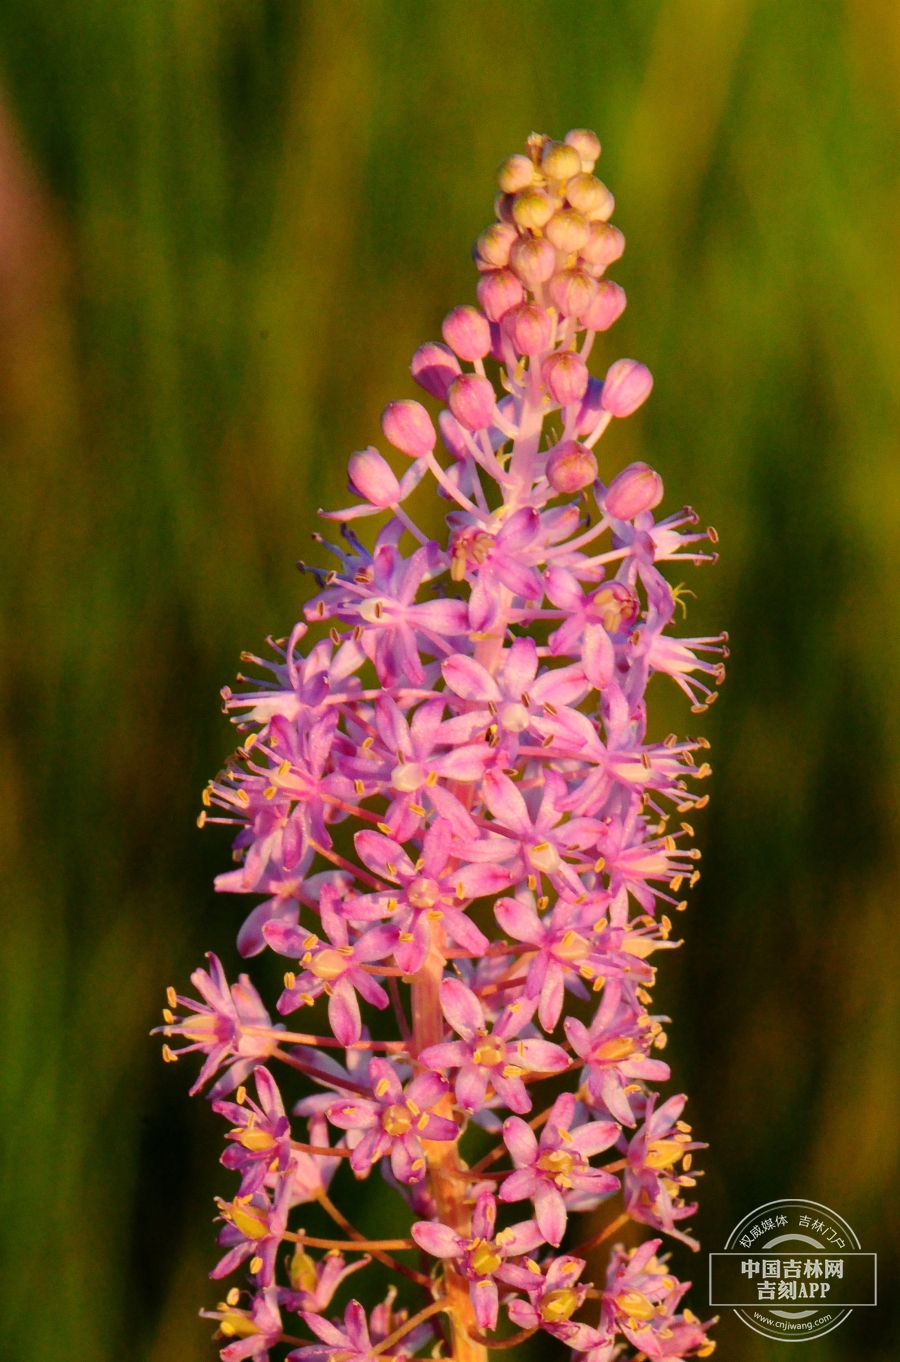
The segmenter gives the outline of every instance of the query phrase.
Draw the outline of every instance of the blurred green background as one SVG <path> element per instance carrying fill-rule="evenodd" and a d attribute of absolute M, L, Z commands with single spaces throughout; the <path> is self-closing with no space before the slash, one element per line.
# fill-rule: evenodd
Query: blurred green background
<path fill-rule="evenodd" d="M 0 383 L 2 614 L 2 1104 L 0 1357 L 197 1362 L 217 1356 L 197 1307 L 216 1301 L 211 1196 L 232 1184 L 216 1163 L 222 1132 L 202 1102 L 188 1100 L 189 1063 L 164 1068 L 148 1035 L 169 982 L 183 988 L 205 949 L 218 948 L 231 972 L 242 905 L 211 894 L 211 876 L 230 862 L 224 837 L 195 829 L 199 790 L 233 744 L 216 700 L 242 649 L 288 631 L 311 587 L 295 572 L 322 503 L 342 504 L 345 455 L 378 437 L 377 413 L 389 397 L 414 395 L 407 359 L 452 304 L 474 298 L 469 242 L 490 219 L 494 166 L 531 132 L 595 127 L 629 251 L 612 273 L 629 291 L 628 313 L 596 354 L 596 370 L 621 353 L 645 359 L 657 377 L 651 403 L 602 442 L 603 473 L 643 456 L 665 475 L 669 508 L 689 499 L 721 533 L 721 565 L 691 576 L 689 632 L 731 630 L 730 679 L 703 729 L 713 742 L 713 802 L 700 830 L 705 872 L 685 921 L 686 949 L 664 962 L 675 1080 L 689 1091 L 696 1131 L 710 1142 L 698 1227 L 706 1253 L 756 1204 L 793 1193 L 830 1204 L 881 1257 L 883 1302 L 806 1351 L 818 1362 L 897 1356 L 898 960 L 896 827 L 900 795 L 898 708 L 900 11 L 891 0 L 531 0 L 427 4 L 391 0 L 20 0 L 0 8 Z M 748 1362 L 784 1354 L 727 1316 L 716 1356 Z M 697 727 L 678 693 L 655 682 L 658 726 Z M 374 1181 L 360 1220 L 383 1217 Z M 676 1262 L 703 1284 L 704 1258 Z M 689 1302 L 706 1316 L 701 1285 Z"/>

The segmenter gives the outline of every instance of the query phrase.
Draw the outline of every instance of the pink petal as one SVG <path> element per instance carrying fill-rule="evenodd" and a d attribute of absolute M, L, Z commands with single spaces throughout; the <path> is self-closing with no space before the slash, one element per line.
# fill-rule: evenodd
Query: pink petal
<path fill-rule="evenodd" d="M 458 1257 L 462 1251 L 463 1245 L 459 1235 L 448 1226 L 435 1222 L 420 1221 L 413 1223 L 410 1232 L 416 1243 L 430 1255 L 444 1259 Z"/>
<path fill-rule="evenodd" d="M 621 1131 L 617 1124 L 611 1121 L 594 1121 L 577 1127 L 572 1133 L 571 1145 L 586 1158 L 588 1158 L 611 1147 L 616 1141 Z"/>
<path fill-rule="evenodd" d="M 530 1198 L 535 1195 L 538 1188 L 541 1184 L 539 1179 L 531 1168 L 527 1167 L 518 1170 L 510 1175 L 502 1184 L 498 1193 L 500 1200 L 507 1202 L 514 1202 Z"/>
<path fill-rule="evenodd" d="M 487 951 L 490 944 L 488 940 L 480 930 L 463 912 L 446 905 L 443 910 L 444 914 L 443 925 L 446 932 L 456 944 L 476 955 L 480 956 Z"/>
<path fill-rule="evenodd" d="M 351 1045 L 361 1038 L 361 1017 L 355 991 L 346 979 L 342 979 L 334 986 L 334 990 L 328 1004 L 328 1019 L 334 1036 L 344 1046 Z"/>
<path fill-rule="evenodd" d="M 461 1067 L 457 1076 L 455 1089 L 457 1100 L 464 1110 L 471 1114 L 480 1111 L 484 1104 L 488 1079 L 487 1073 L 480 1067 L 473 1064 L 468 1064 Z"/>
<path fill-rule="evenodd" d="M 450 1025 L 464 1040 L 471 1041 L 484 1027 L 484 1019 L 482 1007 L 476 995 L 456 978 L 444 978 L 440 985 L 440 1000 L 444 1017 Z"/>
<path fill-rule="evenodd" d="M 585 632 L 582 660 L 585 673 L 593 685 L 599 690 L 605 689 L 614 675 L 615 665 L 615 650 L 609 637 L 602 625 L 588 625 Z"/>
<path fill-rule="evenodd" d="M 470 1047 L 462 1042 L 448 1042 L 429 1047 L 420 1052 L 418 1057 L 420 1062 L 432 1069 L 447 1069 L 461 1066 L 470 1060 Z"/>
<path fill-rule="evenodd" d="M 555 1247 L 560 1244 L 565 1233 L 567 1221 L 567 1213 L 563 1198 L 558 1189 L 545 1183 L 538 1190 L 534 1198 L 535 1218 L 539 1229 L 546 1241 Z"/>
<path fill-rule="evenodd" d="M 515 1115 L 505 1121 L 503 1127 L 503 1139 L 516 1165 L 520 1167 L 530 1165 L 536 1161 L 539 1155 L 538 1143 L 534 1132 L 528 1124 Z"/>
<path fill-rule="evenodd" d="M 422 1110 L 432 1109 L 450 1089 L 446 1081 L 434 1072 L 427 1072 L 421 1074 L 412 1081 L 407 1091 L 407 1098 Z M 399 1096 L 390 1100 L 401 1101 Z M 372 1070 L 372 1065 L 370 1065 L 370 1075 Z"/>
<path fill-rule="evenodd" d="M 513 832 L 521 836 L 529 836 L 533 830 L 532 822 L 523 798 L 520 792 L 509 778 L 501 772 L 494 769 L 487 771 L 484 778 L 483 789 L 484 800 L 493 816 Z"/>
<path fill-rule="evenodd" d="M 502 698 L 500 690 L 491 674 L 479 663 L 472 658 L 462 655 L 453 655 L 442 664 L 442 673 L 447 684 L 454 692 L 462 698 L 470 701 L 477 700 L 485 702 L 492 701 L 499 703 Z"/>
<path fill-rule="evenodd" d="M 536 1038 L 524 1040 L 518 1053 L 517 1063 L 533 1072 L 542 1072 L 555 1073 L 564 1071 L 572 1061 L 560 1046 L 545 1040 Z"/>
<path fill-rule="evenodd" d="M 502 671 L 502 677 L 504 688 L 511 697 L 518 701 L 523 693 L 529 691 L 537 673 L 538 661 L 536 646 L 532 638 L 517 638 L 507 652 Z"/>
<path fill-rule="evenodd" d="M 497 1323 L 499 1299 L 497 1287 L 494 1281 L 488 1278 L 482 1278 L 477 1281 L 471 1282 L 469 1290 L 475 1313 L 476 1321 L 481 1331 L 491 1331 L 495 1329 Z"/>
<path fill-rule="evenodd" d="M 502 930 L 516 940 L 541 946 L 546 935 L 546 930 L 534 907 L 516 898 L 501 898 L 494 905 L 495 918 Z"/>

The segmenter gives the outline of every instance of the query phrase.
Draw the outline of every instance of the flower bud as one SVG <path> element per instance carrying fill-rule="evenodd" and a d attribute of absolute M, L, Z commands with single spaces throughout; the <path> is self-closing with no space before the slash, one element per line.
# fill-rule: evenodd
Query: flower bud
<path fill-rule="evenodd" d="M 595 133 L 585 129 L 574 129 L 568 132 L 564 140 L 566 144 L 575 148 L 579 155 L 582 165 L 582 170 L 590 172 L 601 153 L 601 145 Z"/>
<path fill-rule="evenodd" d="M 582 173 L 572 178 L 566 185 L 566 197 L 569 204 L 592 221 L 606 221 L 614 211 L 615 200 L 608 188 L 598 179 L 592 175 Z"/>
<path fill-rule="evenodd" d="M 604 382 L 601 402 L 604 409 L 616 417 L 626 417 L 633 413 L 647 398 L 653 386 L 653 378 L 648 369 L 640 362 L 629 359 L 621 359 L 613 363 L 608 371 Z"/>
<path fill-rule="evenodd" d="M 442 325 L 442 333 L 445 341 L 461 359 L 471 362 L 483 358 L 490 352 L 491 346 L 490 326 L 487 318 L 482 312 L 472 306 L 462 305 L 454 308 L 446 316 Z"/>
<path fill-rule="evenodd" d="M 542 378 L 554 401 L 564 407 L 581 400 L 587 388 L 589 375 L 585 363 L 575 351 L 562 351 L 549 356 L 542 365 Z"/>
<path fill-rule="evenodd" d="M 546 471 L 549 482 L 555 491 L 562 494 L 569 494 L 579 491 L 588 486 L 597 478 L 598 471 L 596 459 L 592 451 L 585 446 L 573 440 L 566 440 L 552 451 L 547 462 Z"/>
<path fill-rule="evenodd" d="M 580 251 L 590 238 L 590 227 L 586 218 L 574 209 L 561 209 L 546 223 L 545 236 L 556 248 L 565 254 Z"/>
<path fill-rule="evenodd" d="M 548 180 L 559 181 L 565 180 L 581 172 L 581 156 L 577 149 L 563 142 L 549 141 L 544 145 L 541 157 L 541 169 Z"/>
<path fill-rule="evenodd" d="M 450 384 L 461 371 L 458 361 L 450 349 L 441 343 L 428 342 L 419 347 L 414 354 L 410 366 L 410 371 L 416 383 L 431 395 L 442 401 L 446 401 L 446 394 Z"/>
<path fill-rule="evenodd" d="M 605 509 L 608 514 L 619 520 L 631 520 L 640 513 L 652 509 L 661 502 L 664 494 L 663 482 L 659 474 L 644 462 L 635 462 L 624 469 L 614 478 L 605 496 Z"/>
<path fill-rule="evenodd" d="M 445 408 L 439 413 L 438 424 L 442 441 L 448 452 L 458 461 L 464 461 L 468 454 L 463 431 L 452 412 Z"/>
<path fill-rule="evenodd" d="M 495 196 L 493 205 L 496 218 L 502 223 L 508 225 L 514 225 L 514 221 L 512 211 L 513 204 L 515 200 L 515 196 L 511 194 L 505 194 L 501 192 Z"/>
<path fill-rule="evenodd" d="M 520 191 L 516 196 L 512 208 L 512 218 L 519 228 L 542 229 L 555 212 L 556 202 L 542 189 L 534 187 Z"/>
<path fill-rule="evenodd" d="M 608 223 L 592 223 L 589 240 L 580 250 L 581 257 L 590 264 L 604 267 L 621 257 L 625 248 L 625 237 L 619 229 Z"/>
<path fill-rule="evenodd" d="M 597 283 L 593 278 L 582 270 L 573 269 L 561 272 L 552 279 L 549 288 L 552 301 L 563 316 L 580 317 L 590 309 L 597 292 Z"/>
<path fill-rule="evenodd" d="M 603 385 L 600 380 L 592 376 L 589 380 L 587 388 L 578 410 L 575 423 L 575 432 L 577 436 L 587 436 L 596 428 L 602 412 L 602 395 Z"/>
<path fill-rule="evenodd" d="M 518 354 L 531 356 L 549 348 L 552 340 L 553 322 L 547 311 L 536 303 L 524 303 L 507 315 L 505 323 Z"/>
<path fill-rule="evenodd" d="M 557 261 L 556 252 L 550 242 L 544 239 L 521 237 L 513 245 L 510 256 L 510 266 L 526 286 L 532 289 L 551 278 L 556 269 Z"/>
<path fill-rule="evenodd" d="M 485 229 L 476 240 L 474 251 L 476 262 L 482 263 L 490 268 L 502 268 L 508 264 L 510 250 L 517 237 L 517 233 L 513 225 L 503 222 L 497 222 Z"/>
<path fill-rule="evenodd" d="M 530 157 L 520 154 L 510 156 L 503 161 L 498 169 L 497 180 L 500 188 L 504 193 L 514 194 L 532 184 L 534 173 L 534 168 Z"/>
<path fill-rule="evenodd" d="M 384 435 L 394 447 L 411 458 L 417 458 L 432 451 L 435 445 L 437 437 L 431 418 L 425 408 L 416 401 L 405 399 L 389 403 L 381 412 L 381 424 Z"/>
<path fill-rule="evenodd" d="M 495 393 L 489 380 L 481 375 L 464 373 L 454 381 L 449 390 L 447 400 L 452 413 L 463 427 L 471 431 L 486 429 L 492 423 L 495 404 Z"/>
<path fill-rule="evenodd" d="M 348 482 L 351 491 L 376 506 L 386 507 L 398 501 L 401 494 L 399 482 L 385 459 L 372 445 L 364 450 L 352 453 L 348 462 Z"/>
<path fill-rule="evenodd" d="M 524 292 L 521 282 L 511 270 L 503 269 L 482 275 L 476 289 L 478 300 L 490 321 L 499 322 L 505 314 L 523 300 Z"/>
<path fill-rule="evenodd" d="M 598 282 L 596 293 L 590 305 L 581 316 L 581 325 L 592 331 L 605 331 L 615 322 L 625 309 L 627 299 L 624 289 L 613 281 L 604 279 Z"/>

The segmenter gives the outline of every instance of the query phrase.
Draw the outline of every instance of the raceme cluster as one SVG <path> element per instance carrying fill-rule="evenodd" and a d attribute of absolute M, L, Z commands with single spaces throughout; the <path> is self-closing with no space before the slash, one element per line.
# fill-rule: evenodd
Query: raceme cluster
<path fill-rule="evenodd" d="M 699 715 L 716 697 L 727 637 L 675 638 L 670 632 L 679 599 L 661 565 L 715 560 L 690 508 L 656 519 L 664 483 L 646 463 L 632 463 L 604 485 L 593 448 L 611 421 L 629 416 L 648 397 L 653 379 L 640 362 L 618 359 L 602 381 L 587 372 L 592 340 L 623 312 L 625 293 L 604 271 L 624 250 L 609 191 L 592 173 L 601 148 L 594 133 L 576 129 L 561 142 L 537 135 L 500 167 L 496 219 L 475 242 L 478 306 L 456 306 L 443 321 L 443 339 L 416 350 L 410 373 L 434 402 L 392 401 L 380 417 L 385 441 L 410 462 L 401 477 L 374 446 L 350 456 L 351 508 L 321 513 L 342 527 L 335 569 L 312 568 L 319 589 L 288 638 L 268 641 L 271 658 L 245 656 L 266 674 L 238 693 L 222 691 L 243 743 L 205 793 L 201 821 L 232 826 L 235 868 L 216 878 L 217 891 L 257 896 L 237 941 L 245 958 L 269 948 L 287 962 L 277 1016 L 311 1015 L 309 1030 L 275 1021 L 246 974 L 230 985 L 217 958 L 191 976 L 199 1000 L 170 993 L 161 1032 L 204 1059 L 197 1082 L 229 1125 L 222 1162 L 241 1182 L 219 1203 L 223 1256 L 210 1276 L 244 1275 L 214 1312 L 225 1362 L 260 1358 L 285 1343 L 292 1362 L 432 1355 L 485 1360 L 487 1349 L 543 1330 L 591 1362 L 607 1362 L 629 1347 L 642 1359 L 706 1357 L 715 1347 L 659 1252 L 665 1235 L 697 1248 L 685 1228 L 696 1178 L 684 1095 L 661 1100 L 653 1086 L 668 1081 L 665 1021 L 653 1011 L 654 954 L 673 948 L 671 917 L 699 876 L 689 815 L 707 804 L 703 737 L 647 739 L 645 688 L 654 672 L 671 676 Z M 368 1241 L 328 1195 L 340 1163 L 345 1188 L 375 1168 L 409 1205 L 408 1237 Z M 353 1299 L 341 1318 L 327 1315 L 335 1288 L 375 1257 L 425 1299 L 415 1313 L 394 1310 L 395 1289 L 369 1314 Z M 632 1220 L 657 1234 L 632 1251 L 616 1245 L 602 1286 L 582 1282 L 587 1253 Z M 427 475 L 447 507 L 445 541 L 428 538 L 404 504 Z M 569 1218 L 617 1198 L 616 1215 L 585 1244 L 568 1248 Z M 334 1239 L 310 1237 L 297 1223 L 296 1208 L 315 1202 L 337 1223 Z M 306 1078 L 291 1121 L 272 1071 L 276 1063 Z M 369 550 L 348 526 L 369 515 L 385 518 Z"/>

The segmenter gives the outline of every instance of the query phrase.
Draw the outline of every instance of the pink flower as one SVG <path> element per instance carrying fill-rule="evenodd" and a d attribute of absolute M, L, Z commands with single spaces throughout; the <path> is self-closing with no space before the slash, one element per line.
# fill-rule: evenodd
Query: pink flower
<path fill-rule="evenodd" d="M 220 1350 L 221 1362 L 240 1362 L 251 1357 L 256 1362 L 267 1362 L 269 1349 L 278 1343 L 282 1336 L 282 1325 L 278 1304 L 278 1289 L 270 1285 L 254 1297 L 249 1311 L 225 1304 L 216 1311 L 200 1310 L 201 1317 L 219 1321 L 219 1327 L 216 1337 L 232 1337 L 236 1340 Z"/>
<path fill-rule="evenodd" d="M 602 1103 L 615 1119 L 628 1126 L 633 1126 L 635 1121 L 625 1090 L 636 1079 L 653 1082 L 666 1082 L 670 1075 L 669 1066 L 661 1061 L 649 1058 L 648 1051 L 653 1038 L 646 1012 L 639 1012 L 623 1000 L 622 983 L 616 979 L 606 983 L 600 1006 L 588 1029 L 578 1018 L 567 1017 L 563 1025 L 573 1049 L 586 1063 L 588 1088 L 594 1099 Z"/>
<path fill-rule="evenodd" d="M 528 1072 L 560 1072 L 569 1066 L 568 1057 L 560 1047 L 541 1039 L 521 1039 L 513 1045 L 509 1043 L 531 1019 L 535 1004 L 519 1000 L 505 1008 L 492 1031 L 488 1032 L 481 1003 L 473 992 L 458 980 L 448 977 L 441 982 L 440 995 L 444 1017 L 462 1039 L 428 1047 L 420 1053 L 419 1060 L 432 1068 L 442 1070 L 458 1069 L 455 1088 L 458 1103 L 468 1112 L 476 1112 L 483 1106 L 489 1081 L 502 1101 L 512 1110 L 523 1113 L 531 1110 L 532 1103 L 521 1077 Z"/>
<path fill-rule="evenodd" d="M 244 1081 L 260 1061 L 266 1060 L 278 1046 L 277 1036 L 257 1033 L 274 1030 L 269 1015 L 248 976 L 240 975 L 237 983 L 229 987 L 219 959 L 211 953 L 207 957 L 210 963 L 209 973 L 199 968 L 191 976 L 191 982 L 204 999 L 204 1003 L 170 992 L 170 1006 L 187 1007 L 192 1015 L 178 1018 L 166 1009 L 166 1024 L 154 1030 L 167 1036 L 182 1036 L 192 1043 L 176 1051 L 164 1049 L 169 1059 L 194 1051 L 201 1051 L 207 1056 L 196 1081 L 190 1089 L 191 1096 L 199 1092 L 207 1080 L 224 1065 L 229 1065 L 210 1091 L 209 1098 L 213 1100 L 231 1091 Z"/>
<path fill-rule="evenodd" d="M 242 1104 L 223 1101 L 213 1101 L 213 1110 L 229 1119 L 234 1127 L 226 1138 L 234 1142 L 226 1150 L 221 1160 L 224 1166 L 243 1175 L 239 1195 L 251 1194 L 261 1188 L 268 1173 L 274 1170 L 282 1174 L 289 1166 L 291 1155 L 290 1124 L 285 1113 L 280 1093 L 268 1070 L 260 1066 L 254 1071 L 259 1105 L 245 1097 Z"/>
<path fill-rule="evenodd" d="M 574 1192 L 599 1197 L 618 1190 L 620 1181 L 613 1175 L 590 1167 L 589 1158 L 614 1144 L 620 1132 L 616 1123 L 607 1121 L 588 1122 L 569 1132 L 576 1108 L 576 1099 L 572 1093 L 563 1093 L 557 1099 L 538 1140 L 530 1127 L 517 1116 L 510 1116 L 503 1125 L 503 1137 L 517 1170 L 506 1179 L 500 1187 L 499 1196 L 502 1201 L 517 1201 L 530 1197 L 534 1204 L 536 1221 L 543 1236 L 552 1246 L 560 1245 L 568 1220 L 564 1193 Z"/>
<path fill-rule="evenodd" d="M 509 1278 L 508 1259 L 530 1253 L 544 1241 L 535 1220 L 524 1221 L 495 1233 L 496 1217 L 496 1199 L 487 1191 L 478 1196 L 472 1220 L 472 1237 L 467 1239 L 449 1227 L 436 1222 L 419 1221 L 412 1224 L 411 1233 L 417 1244 L 432 1256 L 454 1260 L 458 1271 L 470 1280 L 469 1292 L 480 1330 L 493 1330 L 497 1324 L 499 1297 L 495 1278 L 506 1282 Z"/>
<path fill-rule="evenodd" d="M 348 914 L 377 912 L 379 916 L 391 915 L 396 934 L 394 956 L 399 968 L 409 975 L 421 968 L 430 948 L 432 925 L 439 923 L 450 939 L 478 955 L 488 949 L 489 941 L 464 911 L 472 899 L 496 893 L 500 886 L 509 884 L 509 873 L 504 867 L 493 865 L 476 865 L 457 867 L 452 851 L 452 826 L 446 818 L 438 818 L 424 836 L 420 859 L 414 864 L 400 844 L 384 835 L 366 830 L 356 834 L 355 845 L 362 861 L 378 875 L 399 885 L 398 891 L 361 896 L 347 904 Z"/>
<path fill-rule="evenodd" d="M 348 1276 L 365 1267 L 372 1261 L 369 1255 L 365 1255 L 348 1265 L 340 1254 L 330 1252 L 316 1262 L 299 1244 L 289 1264 L 290 1289 L 278 1288 L 279 1303 L 291 1312 L 309 1312 L 320 1314 L 327 1309 L 337 1288 Z"/>
<path fill-rule="evenodd" d="M 524 1267 L 510 1268 L 508 1276 L 514 1285 L 527 1292 L 528 1300 L 516 1298 L 508 1302 L 507 1309 L 510 1320 L 521 1328 L 529 1329 L 542 1328 L 549 1334 L 577 1351 L 584 1351 L 598 1344 L 598 1331 L 585 1324 L 573 1322 L 570 1317 L 583 1305 L 589 1286 L 578 1281 L 586 1265 L 584 1260 L 570 1255 L 561 1255 L 546 1262 L 544 1271 L 530 1258 Z"/>
<path fill-rule="evenodd" d="M 390 1154 L 393 1174 L 402 1183 L 419 1182 L 425 1177 L 425 1163 L 421 1140 L 448 1141 L 457 1139 L 459 1128 L 454 1121 L 435 1115 L 431 1110 L 449 1090 L 446 1081 L 433 1072 L 422 1073 L 404 1090 L 395 1070 L 387 1060 L 375 1058 L 370 1062 L 369 1075 L 373 1088 L 372 1099 L 348 1098 L 332 1103 L 327 1110 L 328 1120 L 342 1129 L 365 1132 L 353 1151 L 350 1162 L 355 1174 L 364 1175 L 381 1158 Z"/>
<path fill-rule="evenodd" d="M 290 1204 L 292 1180 L 290 1175 L 281 1175 L 277 1178 L 274 1200 L 270 1201 L 266 1191 L 259 1191 L 248 1196 L 239 1196 L 229 1203 L 217 1197 L 220 1214 L 225 1223 L 217 1242 L 229 1250 L 209 1275 L 215 1280 L 228 1275 L 249 1257 L 251 1271 L 260 1287 L 271 1286 L 274 1279 L 276 1256 L 284 1235 Z"/>
<path fill-rule="evenodd" d="M 693 1214 L 697 1208 L 696 1203 L 686 1204 L 681 1195 L 682 1188 L 694 1186 L 696 1181 L 685 1172 L 679 1174 L 675 1166 L 694 1150 L 705 1146 L 690 1139 L 690 1128 L 679 1120 L 686 1101 L 685 1096 L 674 1096 L 654 1112 L 656 1094 L 648 1102 L 644 1122 L 629 1143 L 624 1181 L 625 1207 L 633 1219 L 662 1230 L 697 1250 L 700 1243 L 676 1228 L 676 1222 Z"/>
<path fill-rule="evenodd" d="M 372 1362 L 374 1355 L 364 1308 L 357 1301 L 353 1300 L 346 1306 L 342 1328 L 326 1320 L 318 1312 L 302 1311 L 301 1318 L 321 1342 L 295 1349 L 287 1355 L 289 1362 L 326 1362 L 338 1351 L 344 1362 Z"/>
<path fill-rule="evenodd" d="M 336 1038 L 344 1045 L 351 1045 L 361 1037 L 361 1018 L 356 993 L 360 993 L 366 1001 L 380 1009 L 388 1006 L 388 997 L 379 983 L 362 968 L 364 964 L 385 958 L 393 949 L 393 934 L 386 928 L 369 929 L 351 946 L 347 923 L 337 910 L 338 897 L 327 885 L 322 894 L 322 921 L 330 944 L 323 943 L 315 934 L 278 920 L 270 920 L 263 929 L 266 941 L 277 953 L 298 959 L 306 968 L 284 991 L 279 1000 L 278 1009 L 284 1016 L 305 1005 L 311 1005 L 323 992 L 327 993 L 329 1022 Z"/>

